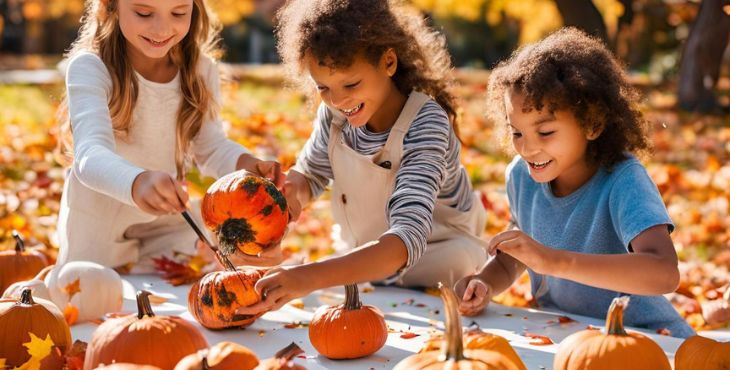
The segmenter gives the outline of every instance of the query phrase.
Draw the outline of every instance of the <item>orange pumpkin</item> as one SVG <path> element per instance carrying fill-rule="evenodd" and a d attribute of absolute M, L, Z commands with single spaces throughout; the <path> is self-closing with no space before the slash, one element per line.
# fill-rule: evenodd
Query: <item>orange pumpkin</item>
<path fill-rule="evenodd" d="M 589 370 L 610 370 L 614 369 L 629 370 L 670 370 L 671 366 L 662 349 L 650 338 L 642 334 L 634 332 L 626 333 L 623 324 L 623 313 L 629 301 L 629 296 L 615 298 L 609 308 L 606 321 L 606 335 L 602 331 L 588 329 L 580 331 L 570 335 L 561 342 L 554 358 L 553 370 L 572 370 L 576 369 Z"/>
<path fill-rule="evenodd" d="M 236 314 L 236 309 L 258 303 L 262 299 L 255 290 L 254 285 L 265 273 L 266 269 L 246 268 L 236 270 L 216 271 L 207 274 L 194 284 L 189 291 L 188 300 L 188 309 L 195 319 L 203 326 L 210 329 L 219 329 L 235 327 L 245 327 L 251 325 L 263 312 L 258 315 L 242 315 Z"/>
<path fill-rule="evenodd" d="M 403 359 L 395 366 L 393 370 L 444 369 L 469 369 L 492 370 L 516 370 L 520 368 L 509 358 L 496 351 L 479 349 L 469 350 L 463 350 L 463 344 L 461 318 L 458 312 L 458 300 L 454 292 L 446 286 L 439 284 L 441 295 L 445 305 L 445 327 L 444 344 L 440 352 L 436 351 L 428 351 L 415 354 Z"/>
<path fill-rule="evenodd" d="M 465 349 L 473 349 L 490 350 L 498 352 L 507 357 L 521 370 L 526 370 L 526 367 L 518 355 L 509 343 L 504 337 L 486 332 L 478 328 L 466 331 L 463 335 L 463 344 Z M 436 335 L 427 340 L 420 352 L 435 351 L 440 351 L 443 343 L 443 335 Z"/>
<path fill-rule="evenodd" d="M 718 342 L 709 338 L 696 335 L 688 338 L 680 345 L 675 355 L 675 370 L 705 370 L 730 369 L 730 342 Z"/>
<path fill-rule="evenodd" d="M 291 344 L 276 353 L 273 358 L 270 358 L 263 361 L 254 369 L 256 370 L 307 370 L 304 367 L 293 362 L 294 357 L 305 352 L 296 344 L 293 341 Z"/>
<path fill-rule="evenodd" d="M 172 369 L 184 357 L 208 346 L 206 339 L 195 327 L 185 320 L 175 316 L 155 316 L 150 305 L 149 298 L 150 292 L 140 290 L 137 294 L 138 313 L 107 320 L 96 329 L 87 348 L 84 364 L 84 370 L 93 369 L 101 364 L 110 364 L 118 362 L 151 365 L 164 369 Z"/>
<path fill-rule="evenodd" d="M 378 351 L 385 343 L 387 339 L 387 329 L 383 315 L 376 307 L 368 305 L 362 305 L 359 296 L 357 285 L 346 285 L 346 298 L 344 304 L 336 306 L 323 306 L 316 311 L 309 327 L 309 335 L 310 341 L 316 350 L 324 356 L 333 359 L 352 359 L 367 356 Z"/>
<path fill-rule="evenodd" d="M 17 231 L 13 230 L 12 234 L 16 242 L 14 251 L 4 251 L 0 252 L 0 293 L 4 292 L 12 283 L 31 279 L 49 264 L 44 254 L 34 251 L 27 251 L 23 240 Z"/>
<path fill-rule="evenodd" d="M 20 299 L 11 298 L 5 299 L 0 299 L 0 359 L 6 359 L 6 365 L 11 368 L 20 366 L 29 360 L 30 356 L 27 351 L 29 349 L 22 345 L 31 341 L 31 334 L 43 341 L 49 336 L 53 343 L 64 354 L 71 346 L 71 333 L 62 313 L 52 302 L 45 300 L 32 298 L 31 288 L 26 288 L 22 291 Z"/>
<path fill-rule="evenodd" d="M 266 248 L 278 244 L 284 235 L 289 219 L 287 204 L 284 196 L 271 181 L 242 170 L 223 176 L 209 187 L 202 201 L 201 212 L 206 227 L 218 234 L 219 248 L 223 255 L 229 255 L 238 250 L 249 255 L 257 255 Z"/>
<path fill-rule="evenodd" d="M 260 363 L 255 353 L 246 347 L 236 343 L 224 341 L 217 344 L 211 347 L 185 357 L 175 366 L 174 370 L 252 370 Z"/>

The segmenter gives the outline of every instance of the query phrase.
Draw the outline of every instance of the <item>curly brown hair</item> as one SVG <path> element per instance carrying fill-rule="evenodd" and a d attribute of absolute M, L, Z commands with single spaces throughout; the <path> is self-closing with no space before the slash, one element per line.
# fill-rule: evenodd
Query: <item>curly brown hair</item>
<path fill-rule="evenodd" d="M 399 0 L 291 0 L 277 13 L 278 25 L 275 32 L 278 39 L 277 48 L 284 64 L 293 80 L 306 87 L 306 81 L 302 76 L 304 56 L 308 53 L 332 69 L 349 68 L 357 55 L 363 55 L 371 64 L 376 65 L 385 51 L 392 47 L 398 58 L 397 70 L 392 78 L 400 92 L 407 95 L 414 89 L 429 95 L 445 110 L 453 123 L 456 113 L 455 96 L 450 92 L 453 83 L 451 58 L 447 50 L 445 37 L 427 26 L 422 15 L 418 11 Z"/>
<path fill-rule="evenodd" d="M 518 50 L 507 60 L 500 63 L 490 74 L 487 92 L 487 117 L 494 122 L 503 142 L 507 142 L 509 135 L 504 99 L 506 93 L 512 91 L 524 95 L 524 111 L 541 110 L 545 107 L 551 112 L 558 110 L 568 110 L 574 115 L 585 131 L 604 128 L 599 137 L 588 144 L 586 156 L 590 162 L 610 169 L 617 163 L 627 158 L 626 152 L 641 156 L 649 152 L 651 148 L 648 138 L 648 123 L 638 109 L 639 94 L 630 84 L 622 66 L 602 42 L 574 28 L 563 28 L 536 43 L 524 46 Z"/>

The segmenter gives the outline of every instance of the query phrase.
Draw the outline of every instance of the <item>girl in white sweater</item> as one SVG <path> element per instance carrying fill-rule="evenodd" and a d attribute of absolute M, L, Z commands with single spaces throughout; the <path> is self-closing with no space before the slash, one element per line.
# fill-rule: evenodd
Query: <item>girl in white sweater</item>
<path fill-rule="evenodd" d="M 133 271 L 150 271 L 150 258 L 175 250 L 189 253 L 194 251 L 196 236 L 178 213 L 190 207 L 183 181 L 185 170 L 194 162 L 205 175 L 219 176 L 242 168 L 269 177 L 279 186 L 284 180 L 278 163 L 256 159 L 244 147 L 227 139 L 217 115 L 219 101 L 219 77 L 215 57 L 217 50 L 216 22 L 207 11 L 204 0 L 89 0 L 79 37 L 72 46 L 66 73 L 68 119 L 62 130 L 64 152 L 70 160 L 63 194 L 58 227 L 60 246 L 59 263 L 75 260 L 89 260 L 111 267 L 134 266 Z M 199 210 L 193 205 L 194 216 L 199 217 Z"/>

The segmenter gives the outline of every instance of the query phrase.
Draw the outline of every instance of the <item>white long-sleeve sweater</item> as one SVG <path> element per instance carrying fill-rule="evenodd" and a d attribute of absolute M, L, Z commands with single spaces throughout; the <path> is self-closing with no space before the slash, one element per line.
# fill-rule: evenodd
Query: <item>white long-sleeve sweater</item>
<path fill-rule="evenodd" d="M 69 62 L 66 74 L 66 85 L 74 145 L 73 175 L 85 186 L 94 191 L 105 194 L 127 205 L 135 206 L 131 193 L 133 181 L 143 170 L 154 170 L 165 171 L 174 177 L 176 172 L 175 162 L 176 124 L 178 110 L 182 99 L 179 75 L 167 83 L 157 83 L 146 80 L 135 72 L 139 85 L 139 92 L 128 137 L 123 139 L 114 134 L 108 104 L 112 86 L 112 80 L 109 72 L 99 57 L 92 53 L 80 53 L 72 58 Z M 191 146 L 191 153 L 196 163 L 204 174 L 219 177 L 234 170 L 239 156 L 249 151 L 226 137 L 220 120 L 216 118 L 203 123 Z M 198 69 L 217 101 L 220 102 L 218 66 L 209 58 L 201 58 Z"/>

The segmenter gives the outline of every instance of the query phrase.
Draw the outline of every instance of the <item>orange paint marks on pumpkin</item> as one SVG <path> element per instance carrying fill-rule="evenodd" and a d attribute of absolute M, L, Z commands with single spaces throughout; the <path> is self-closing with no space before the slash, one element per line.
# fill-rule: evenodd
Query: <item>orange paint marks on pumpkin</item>
<path fill-rule="evenodd" d="M 81 292 L 80 283 L 80 279 L 78 278 L 69 284 L 64 287 L 63 290 L 69 297 L 69 299 L 73 298 L 74 295 L 80 292 Z"/>
<path fill-rule="evenodd" d="M 78 320 L 79 313 L 79 309 L 71 304 L 69 303 L 68 303 L 63 312 L 64 317 L 68 325 L 71 326 L 75 324 Z"/>

